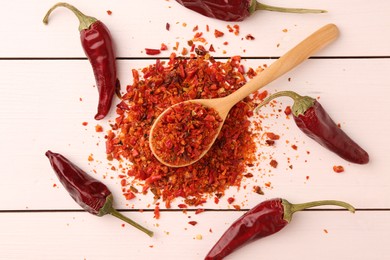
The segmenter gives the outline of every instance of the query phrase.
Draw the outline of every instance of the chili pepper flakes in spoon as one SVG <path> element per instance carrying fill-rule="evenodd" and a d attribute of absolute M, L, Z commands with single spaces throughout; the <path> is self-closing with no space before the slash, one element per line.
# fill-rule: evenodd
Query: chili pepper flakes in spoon
<path fill-rule="evenodd" d="M 149 146 L 155 157 L 162 163 L 171 167 L 181 167 L 190 165 L 199 160 L 206 154 L 213 144 L 216 139 L 231 108 L 238 102 L 257 90 L 283 75 L 297 66 L 307 59 L 307 58 L 332 42 L 338 37 L 339 32 L 337 27 L 333 24 L 328 24 L 315 32 L 305 39 L 281 57 L 242 87 L 233 93 L 223 98 L 205 99 L 197 99 L 181 102 L 170 107 L 160 114 L 154 122 L 151 128 L 149 138 Z M 179 154 L 172 146 L 158 146 L 162 135 L 155 131 L 161 123 L 173 108 L 179 105 L 183 107 L 190 106 L 194 103 L 198 104 L 211 110 L 215 110 L 219 115 L 219 125 L 217 129 L 212 129 L 209 134 L 215 134 L 209 137 L 212 141 L 198 147 L 191 146 L 188 142 L 181 143 L 184 148 L 184 152 Z M 171 134 L 168 132 L 174 132 L 173 136 L 180 136 L 178 132 L 183 131 L 183 127 L 171 127 L 169 128 L 163 128 L 166 134 Z M 192 152 L 186 153 L 186 147 L 190 146 Z M 189 128 L 188 135 L 194 136 Z M 166 159 L 176 158 L 172 161 Z M 178 156 L 183 158 L 176 159 Z M 199 156 L 192 156 L 195 154 Z"/>
<path fill-rule="evenodd" d="M 360 164 L 367 164 L 369 161 L 369 154 L 354 141 L 335 123 L 317 100 L 307 96 L 302 96 L 292 91 L 282 91 L 271 95 L 255 108 L 255 112 L 259 110 L 264 105 L 268 103 L 275 98 L 285 96 L 292 98 L 294 102 L 292 109 L 293 118 L 297 126 L 306 134 L 324 147 L 335 153 L 344 159 L 350 162 Z"/>
<path fill-rule="evenodd" d="M 43 24 L 48 24 L 49 17 L 53 10 L 59 7 L 64 7 L 72 11 L 76 16 L 80 22 L 79 27 L 81 43 L 84 51 L 92 66 L 96 83 L 98 89 L 99 95 L 98 110 L 95 116 L 95 120 L 101 120 L 109 113 L 115 92 L 120 86 L 120 84 L 116 74 L 116 61 L 111 36 L 107 27 L 100 21 L 93 17 L 85 15 L 75 7 L 67 3 L 60 2 L 56 4 L 48 10 L 43 20 Z"/>
<path fill-rule="evenodd" d="M 261 202 L 247 212 L 233 223 L 225 232 L 208 253 L 204 260 L 217 260 L 222 259 L 246 243 L 251 241 L 271 235 L 278 232 L 291 222 L 293 213 L 309 208 L 326 205 L 333 205 L 343 207 L 353 213 L 355 212 L 355 208 L 351 205 L 345 202 L 333 200 L 316 201 L 299 204 L 292 204 L 284 199 L 276 198 Z"/>
<path fill-rule="evenodd" d="M 300 13 L 326 13 L 326 10 L 313 9 L 293 8 L 288 8 L 272 6 L 260 3 L 255 0 L 228 0 L 230 1 L 222 0 L 175 0 L 180 4 L 189 9 L 208 17 L 226 21 L 242 21 L 254 13 L 259 10 L 275 11 L 279 12 Z"/>
<path fill-rule="evenodd" d="M 92 214 L 100 217 L 105 215 L 110 214 L 122 220 L 140 230 L 151 237 L 153 236 L 153 232 L 149 230 L 123 215 L 113 208 L 113 196 L 106 185 L 90 176 L 85 172 L 62 155 L 48 150 L 45 155 L 47 156 L 58 178 L 70 195 L 83 209 Z"/>

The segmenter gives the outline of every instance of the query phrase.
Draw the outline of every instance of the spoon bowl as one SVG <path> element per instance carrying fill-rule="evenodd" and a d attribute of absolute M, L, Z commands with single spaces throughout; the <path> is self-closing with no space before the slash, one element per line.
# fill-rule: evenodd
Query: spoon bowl
<path fill-rule="evenodd" d="M 312 55 L 332 42 L 338 37 L 339 31 L 336 25 L 332 24 L 327 24 L 306 38 L 278 59 L 256 76 L 240 88 L 233 93 L 223 98 L 207 99 L 197 99 L 185 101 L 174 105 L 168 108 L 157 117 L 151 128 L 149 138 L 149 145 L 152 152 L 157 159 L 162 163 L 171 167 L 180 167 L 187 166 L 201 159 L 206 154 L 213 144 L 216 139 L 231 108 L 237 103 L 246 97 L 283 75 L 297 66 L 307 59 Z M 211 108 L 218 112 L 221 121 L 215 134 L 212 138 L 212 140 L 198 156 L 177 164 L 178 163 L 172 163 L 159 156 L 155 145 L 156 139 L 159 138 L 155 133 L 156 126 L 167 114 L 170 111 L 178 105 L 186 105 L 192 103 L 200 104 L 206 108 Z"/>

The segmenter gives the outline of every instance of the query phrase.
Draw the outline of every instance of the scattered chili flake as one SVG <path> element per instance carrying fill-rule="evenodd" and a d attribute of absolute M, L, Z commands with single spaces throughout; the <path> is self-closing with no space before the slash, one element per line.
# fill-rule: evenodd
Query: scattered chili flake
<path fill-rule="evenodd" d="M 270 186 L 271 188 L 271 182 L 266 182 L 264 185 L 269 188 Z"/>
<path fill-rule="evenodd" d="M 214 197 L 214 203 L 217 204 L 219 203 L 219 198 L 218 197 Z"/>
<path fill-rule="evenodd" d="M 57 183 L 56 185 L 54 182 L 53 187 L 57 187 Z"/>
<path fill-rule="evenodd" d="M 286 106 L 285 110 L 284 111 L 285 115 L 287 115 L 287 116 L 291 114 L 292 113 L 291 106 Z"/>
<path fill-rule="evenodd" d="M 286 33 L 287 32 L 289 31 L 286 29 L 281 30 Z"/>
<path fill-rule="evenodd" d="M 275 160 L 273 159 L 270 161 L 270 165 L 274 168 L 276 168 L 278 166 L 278 162 Z"/>
<path fill-rule="evenodd" d="M 156 219 L 160 219 L 160 209 L 158 205 L 156 205 L 154 209 L 154 218 Z"/>
<path fill-rule="evenodd" d="M 273 146 L 275 143 L 275 141 L 273 140 L 266 139 L 268 140 L 265 141 L 268 146 Z"/>
<path fill-rule="evenodd" d="M 204 212 L 205 210 L 201 208 L 200 208 L 196 210 L 195 213 L 195 214 L 199 214 Z"/>
<path fill-rule="evenodd" d="M 252 111 L 255 105 L 251 97 L 247 97 L 244 101 L 237 104 L 232 108 L 213 147 L 201 160 L 189 166 L 177 168 L 168 167 L 160 163 L 152 154 L 149 147 L 149 134 L 151 126 L 162 111 L 174 104 L 190 99 L 223 97 L 232 93 L 244 85 L 249 72 L 255 74 L 254 70 L 249 69 L 246 76 L 240 68 L 239 60 L 216 61 L 212 58 L 207 59 L 203 56 L 196 56 L 190 59 L 184 59 L 172 53 L 168 61 L 162 61 L 158 60 L 153 64 L 139 70 L 133 69 L 133 83 L 127 86 L 119 103 L 123 102 L 127 106 L 117 106 L 115 119 L 106 135 L 106 151 L 108 160 L 116 160 L 130 163 L 122 168 L 128 177 L 139 181 L 142 186 L 142 193 L 152 192 L 155 200 L 162 199 L 168 209 L 175 198 L 182 197 L 187 205 L 196 206 L 202 205 L 210 195 L 215 194 L 215 204 L 219 201 L 218 195 L 223 195 L 226 189 L 232 186 L 239 187 L 247 166 L 256 161 L 256 152 L 255 134 L 251 131 L 249 118 L 253 115 Z"/>
<path fill-rule="evenodd" d="M 227 200 L 228 203 L 231 204 L 236 200 L 232 197 L 229 197 Z"/>
<path fill-rule="evenodd" d="M 257 185 L 253 187 L 253 191 L 256 193 L 260 195 L 264 195 L 264 193 L 261 188 L 261 187 Z"/>
<path fill-rule="evenodd" d="M 234 210 L 241 210 L 241 207 L 238 205 L 236 204 L 232 206 L 236 209 Z"/>
<path fill-rule="evenodd" d="M 211 52 L 215 52 L 214 46 L 211 44 L 209 48 L 210 53 Z"/>
<path fill-rule="evenodd" d="M 170 29 L 170 24 L 168 23 L 166 23 L 166 30 L 169 31 Z"/>
<path fill-rule="evenodd" d="M 218 38 L 224 36 L 224 33 L 223 32 L 216 29 L 215 28 L 214 34 L 215 38 Z"/>
<path fill-rule="evenodd" d="M 162 52 L 158 49 L 155 49 L 145 48 L 145 51 L 147 55 L 157 55 L 161 53 Z"/>
<path fill-rule="evenodd" d="M 340 165 L 337 166 L 336 164 L 334 167 L 333 165 L 333 170 L 334 172 L 339 173 L 344 172 L 344 167 Z"/>
<path fill-rule="evenodd" d="M 229 44 L 226 40 L 223 44 L 224 45 L 228 45 Z"/>
<path fill-rule="evenodd" d="M 97 124 L 95 127 L 95 131 L 98 132 L 103 132 L 103 127 L 101 125 Z"/>
<path fill-rule="evenodd" d="M 193 29 L 193 32 L 197 31 L 199 28 L 197 24 Z"/>
<path fill-rule="evenodd" d="M 246 40 L 255 40 L 255 37 L 250 34 L 247 34 L 245 37 Z"/>
<path fill-rule="evenodd" d="M 93 155 L 91 153 L 88 157 L 88 161 L 91 161 L 89 162 L 94 161 Z"/>
<path fill-rule="evenodd" d="M 183 209 L 187 208 L 187 205 L 186 204 L 180 204 L 177 206 L 181 209 Z"/>
<path fill-rule="evenodd" d="M 253 176 L 253 174 L 252 173 L 248 173 L 243 176 L 247 178 L 252 178 Z M 248 164 L 248 166 L 249 166 L 249 165 Z"/>
<path fill-rule="evenodd" d="M 190 221 L 187 223 L 193 226 L 197 225 L 197 221 Z"/>
<path fill-rule="evenodd" d="M 310 178 L 310 176 L 306 176 L 306 180 L 309 180 Z"/>
<path fill-rule="evenodd" d="M 162 43 L 161 44 L 160 50 L 163 51 L 168 50 L 168 48 L 166 44 Z"/>
<path fill-rule="evenodd" d="M 298 149 L 297 144 L 296 146 L 295 144 L 291 146 L 292 149 L 297 150 Z"/>
<path fill-rule="evenodd" d="M 88 122 L 82 122 L 83 127 L 84 126 L 87 126 L 88 124 Z"/>
<path fill-rule="evenodd" d="M 108 15 L 111 15 L 112 13 L 112 11 L 110 10 L 108 10 L 106 11 Z"/>
<path fill-rule="evenodd" d="M 328 230 L 326 229 L 323 230 L 325 234 L 328 234 Z"/>
<path fill-rule="evenodd" d="M 280 136 L 276 134 L 271 132 L 267 132 L 266 135 L 270 140 L 279 140 L 280 138 Z"/>

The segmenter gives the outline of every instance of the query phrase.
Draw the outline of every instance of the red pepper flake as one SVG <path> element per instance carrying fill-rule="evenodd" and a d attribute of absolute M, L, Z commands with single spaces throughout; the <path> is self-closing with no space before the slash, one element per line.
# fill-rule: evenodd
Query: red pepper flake
<path fill-rule="evenodd" d="M 280 136 L 276 134 L 271 132 L 267 132 L 266 135 L 270 140 L 279 140 L 280 138 Z"/>
<path fill-rule="evenodd" d="M 57 187 L 57 184 L 54 183 L 53 186 L 54 188 Z"/>
<path fill-rule="evenodd" d="M 160 209 L 158 205 L 156 205 L 154 209 L 154 218 L 156 219 L 160 219 Z"/>
<path fill-rule="evenodd" d="M 296 146 L 295 144 L 291 146 L 292 149 L 297 150 L 298 149 L 297 144 Z"/>
<path fill-rule="evenodd" d="M 229 44 L 226 40 L 223 44 L 224 45 L 228 45 Z"/>
<path fill-rule="evenodd" d="M 274 168 L 276 168 L 278 166 L 278 162 L 275 160 L 273 159 L 270 161 L 270 165 Z"/>
<path fill-rule="evenodd" d="M 323 229 L 324 233 L 327 234 L 328 234 L 328 230 L 327 229 Z"/>
<path fill-rule="evenodd" d="M 193 29 L 193 32 L 197 31 L 199 28 L 197 24 Z"/>
<path fill-rule="evenodd" d="M 273 146 L 275 143 L 275 141 L 273 140 L 266 139 L 268 140 L 265 141 L 268 146 Z"/>
<path fill-rule="evenodd" d="M 82 122 L 83 127 L 84 126 L 87 126 L 88 124 L 88 122 Z"/>
<path fill-rule="evenodd" d="M 291 107 L 290 106 L 286 106 L 285 110 L 284 111 L 285 115 L 287 115 L 287 116 L 291 114 L 292 112 Z"/>
<path fill-rule="evenodd" d="M 255 37 L 250 34 L 247 34 L 245 37 L 246 40 L 255 40 Z"/>
<path fill-rule="evenodd" d="M 214 34 L 215 38 L 218 38 L 224 36 L 224 33 L 223 32 L 216 29 L 215 28 Z"/>
<path fill-rule="evenodd" d="M 161 53 L 162 52 L 158 49 L 155 49 L 145 48 L 145 51 L 147 55 L 157 55 Z"/>
<path fill-rule="evenodd" d="M 112 15 L 112 11 L 110 10 L 108 10 L 106 11 L 108 15 Z"/>
<path fill-rule="evenodd" d="M 204 212 L 205 210 L 201 208 L 200 208 L 196 210 L 195 213 L 195 214 L 199 214 Z"/>
<path fill-rule="evenodd" d="M 156 200 L 162 199 L 168 209 L 172 201 L 179 197 L 184 198 L 184 203 L 191 206 L 199 206 L 206 202 L 211 195 L 215 193 L 215 203 L 219 201 L 217 194 L 223 195 L 226 189 L 241 186 L 241 182 L 248 166 L 256 161 L 256 149 L 255 134 L 251 132 L 250 118 L 253 114 L 254 101 L 251 97 L 247 97 L 244 102 L 240 102 L 232 108 L 215 143 L 209 152 L 199 161 L 189 166 L 177 168 L 168 167 L 160 163 L 152 154 L 149 147 L 149 134 L 151 126 L 162 111 L 174 104 L 187 100 L 200 98 L 206 99 L 226 96 L 234 92 L 246 83 L 246 76 L 254 71 L 249 69 L 244 75 L 239 60 L 215 61 L 212 57 L 196 56 L 190 59 L 177 58 L 175 53 L 171 53 L 169 61 L 158 61 L 139 70 L 133 69 L 133 83 L 126 88 L 120 101 L 129 105 L 124 109 L 116 106 L 116 117 L 106 135 L 106 151 L 108 160 L 129 161 L 126 171 L 127 177 L 140 182 L 142 186 L 142 193 L 152 192 Z M 132 185 L 129 180 L 123 193 L 128 192 L 128 187 Z"/>
<path fill-rule="evenodd" d="M 103 132 L 103 127 L 101 125 L 97 124 L 95 127 L 95 131 L 98 132 Z"/>
<path fill-rule="evenodd" d="M 215 52 L 214 46 L 211 44 L 209 48 L 210 53 L 211 52 Z"/>
<path fill-rule="evenodd" d="M 187 205 L 186 204 L 180 204 L 177 206 L 181 209 L 183 209 L 187 208 Z"/>
<path fill-rule="evenodd" d="M 306 180 L 309 180 L 310 178 L 310 176 L 306 176 Z"/>
<path fill-rule="evenodd" d="M 265 186 L 269 188 L 270 186 L 271 188 L 271 182 L 267 182 L 263 184 L 265 185 Z"/>
<path fill-rule="evenodd" d="M 93 154 L 90 154 L 88 157 L 88 161 L 91 161 L 89 162 L 94 161 Z"/>
<path fill-rule="evenodd" d="M 219 203 L 219 198 L 218 197 L 214 197 L 214 203 L 217 204 Z"/>
<path fill-rule="evenodd" d="M 193 226 L 197 225 L 197 221 L 190 221 L 187 223 Z"/>
<path fill-rule="evenodd" d="M 236 209 L 234 210 L 241 210 L 241 207 L 238 205 L 236 204 L 232 206 Z"/>
<path fill-rule="evenodd" d="M 169 31 L 170 29 L 170 24 L 168 23 L 166 23 L 166 30 Z"/>
<path fill-rule="evenodd" d="M 136 197 L 134 193 L 132 192 L 127 192 L 129 193 L 124 193 L 125 198 L 126 200 L 130 200 Z"/>
<path fill-rule="evenodd" d="M 260 186 L 254 186 L 253 189 L 254 192 L 260 195 L 264 195 L 264 193 L 261 188 Z"/>
<path fill-rule="evenodd" d="M 340 165 L 337 165 L 333 166 L 333 171 L 337 173 L 341 173 L 344 172 L 344 167 Z"/>
<path fill-rule="evenodd" d="M 166 44 L 162 43 L 161 44 L 160 50 L 163 51 L 168 50 L 168 48 Z"/>
<path fill-rule="evenodd" d="M 227 200 L 228 203 L 231 204 L 236 200 L 232 197 L 229 197 Z"/>

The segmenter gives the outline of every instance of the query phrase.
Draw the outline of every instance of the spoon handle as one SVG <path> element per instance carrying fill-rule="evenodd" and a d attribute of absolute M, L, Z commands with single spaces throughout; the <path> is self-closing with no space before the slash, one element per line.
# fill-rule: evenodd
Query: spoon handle
<path fill-rule="evenodd" d="M 327 24 L 306 38 L 274 62 L 242 87 L 232 94 L 226 97 L 232 106 L 247 96 L 261 88 L 293 69 L 312 55 L 332 42 L 338 37 L 339 31 L 336 25 L 332 24 Z"/>

